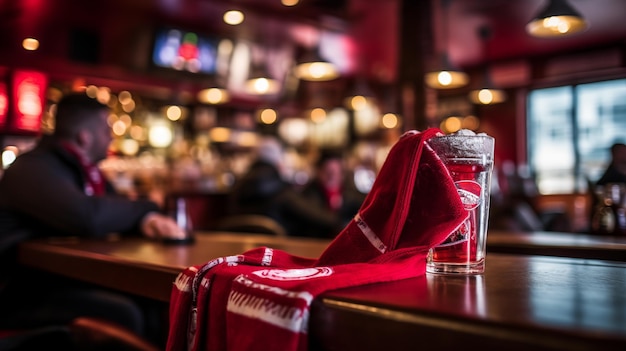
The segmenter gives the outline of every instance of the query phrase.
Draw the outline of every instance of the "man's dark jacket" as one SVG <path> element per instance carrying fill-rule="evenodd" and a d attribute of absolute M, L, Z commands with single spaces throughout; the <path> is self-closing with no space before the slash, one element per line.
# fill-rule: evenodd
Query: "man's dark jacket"
<path fill-rule="evenodd" d="M 149 212 L 158 210 L 158 206 L 150 201 L 131 201 L 123 197 L 116 195 L 111 185 L 107 182 L 107 196 L 87 196 L 84 191 L 85 181 L 78 161 L 50 137 L 44 137 L 34 149 L 19 156 L 13 164 L 6 169 L 0 180 L 0 263 L 5 264 L 17 243 L 29 237 L 74 236 L 87 237 L 99 237 L 111 233 L 129 233 L 138 232 L 138 226 L 142 218 Z"/>

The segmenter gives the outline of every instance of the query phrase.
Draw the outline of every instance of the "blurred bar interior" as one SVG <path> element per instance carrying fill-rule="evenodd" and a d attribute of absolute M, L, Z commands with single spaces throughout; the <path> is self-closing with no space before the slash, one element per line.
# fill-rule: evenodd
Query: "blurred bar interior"
<path fill-rule="evenodd" d="M 289 147 L 288 162 L 293 183 L 302 184 L 311 177 L 313 159 L 321 149 L 345 149 L 356 182 L 365 193 L 388 150 L 403 131 L 437 126 L 449 133 L 464 127 L 496 137 L 496 174 L 502 191 L 512 191 L 511 178 L 533 181 L 534 206 L 546 211 L 561 211 L 569 215 L 568 231 L 584 231 L 587 227 L 588 185 L 599 177 L 609 161 L 609 145 L 626 138 L 626 0 L 425 0 L 110 0 L 106 1 L 26 0 L 0 3 L 0 126 L 3 168 L 9 166 L 13 158 L 33 145 L 37 137 L 52 130 L 54 105 L 65 92 L 82 90 L 112 107 L 110 122 L 115 136 L 109 158 L 101 165 L 121 192 L 136 196 L 156 188 L 199 193 L 226 192 L 251 161 L 250 154 L 261 134 L 278 135 Z M 544 12 L 552 16 L 539 24 L 530 22 Z"/>

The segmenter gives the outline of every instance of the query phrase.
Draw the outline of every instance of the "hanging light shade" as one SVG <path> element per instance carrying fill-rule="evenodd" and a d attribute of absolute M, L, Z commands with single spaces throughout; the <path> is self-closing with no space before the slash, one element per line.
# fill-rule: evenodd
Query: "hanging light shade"
<path fill-rule="evenodd" d="M 506 94 L 503 90 L 486 87 L 480 89 L 474 90 L 469 93 L 469 97 L 472 102 L 476 104 L 488 105 L 492 104 L 503 103 L 506 99 Z"/>
<path fill-rule="evenodd" d="M 264 65 L 260 64 L 254 64 L 248 79 L 245 84 L 245 89 L 247 93 L 255 95 L 269 95 L 277 93 L 280 89 L 280 85 L 278 81 L 272 78 L 267 71 Z"/>
<path fill-rule="evenodd" d="M 375 95 L 365 78 L 361 77 L 357 77 L 354 81 L 352 86 L 344 100 L 344 103 L 347 108 L 353 110 L 359 110 L 365 107 L 369 104 L 373 104 L 376 99 Z"/>
<path fill-rule="evenodd" d="M 469 82 L 469 78 L 466 73 L 453 68 L 448 59 L 447 55 L 443 53 L 442 60 L 441 69 L 429 72 L 425 74 L 425 83 L 430 87 L 436 89 L 449 89 L 458 88 L 467 85 Z"/>
<path fill-rule="evenodd" d="M 467 85 L 469 82 L 469 78 L 467 74 L 459 70 L 454 68 L 449 59 L 445 46 L 448 42 L 448 10 L 451 0 L 442 0 L 440 3 L 442 16 L 439 30 L 441 31 L 444 45 L 441 50 L 438 63 L 435 70 L 426 73 L 424 77 L 426 85 L 435 89 L 452 89 L 461 87 Z"/>
<path fill-rule="evenodd" d="M 211 87 L 200 90 L 197 94 L 197 98 L 199 102 L 206 104 L 221 104 L 225 103 L 229 101 L 229 94 L 227 90 L 223 88 L 217 87 Z"/>
<path fill-rule="evenodd" d="M 326 81 L 335 79 L 339 77 L 339 72 L 337 67 L 332 63 L 323 59 L 320 55 L 317 49 L 308 49 L 298 61 L 295 70 L 295 75 L 300 79 L 310 81 Z"/>
<path fill-rule="evenodd" d="M 573 8 L 566 0 L 549 0 L 547 6 L 539 12 L 537 16 L 530 22 L 526 26 L 526 31 L 531 35 L 537 37 L 558 37 L 572 34 L 586 30 L 588 26 L 587 22 L 578 11 Z"/>
<path fill-rule="evenodd" d="M 470 101 L 476 104 L 488 105 L 500 103 L 504 102 L 506 99 L 506 93 L 500 89 L 494 88 L 487 68 L 485 68 L 484 73 L 483 84 L 482 88 L 470 91 L 469 96 Z"/>

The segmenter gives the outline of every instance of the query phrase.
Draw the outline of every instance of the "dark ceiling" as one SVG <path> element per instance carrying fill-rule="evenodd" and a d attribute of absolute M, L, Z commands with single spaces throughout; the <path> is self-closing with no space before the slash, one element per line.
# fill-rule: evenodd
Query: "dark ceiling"
<path fill-rule="evenodd" d="M 355 38 L 354 56 L 360 61 L 359 68 L 384 80 L 393 80 L 397 74 L 398 14 L 402 9 L 401 3 L 421 0 L 302 0 L 295 7 L 285 7 L 276 0 L 91 0 L 0 0 L 0 49 L 3 53 L 0 65 L 29 62 L 30 58 L 18 52 L 21 38 L 26 35 L 36 35 L 42 38 L 40 60 L 53 62 L 64 44 L 56 41 L 64 28 L 87 27 L 108 33 L 102 41 L 109 44 L 129 35 L 137 36 L 160 25 L 177 25 L 185 28 L 228 37 L 240 37 L 267 43 L 288 40 L 292 27 L 304 24 L 333 31 L 344 31 Z M 568 0 L 591 24 L 586 32 L 565 38 L 553 39 L 532 38 L 524 32 L 525 25 L 548 0 L 432 0 L 432 13 L 429 17 L 433 24 L 434 46 L 432 52 L 445 50 L 453 63 L 461 67 L 470 67 L 492 62 L 519 58 L 566 53 L 603 45 L 623 46 L 626 42 L 626 0 Z M 133 47 L 105 45 L 104 60 L 112 62 L 140 60 L 129 56 Z M 234 27 L 224 24 L 221 17 L 224 11 L 231 8 L 241 8 L 249 14 L 244 25 Z M 478 33 L 481 28 L 489 30 L 489 40 L 483 41 Z"/>
<path fill-rule="evenodd" d="M 588 30 L 568 37 L 546 39 L 534 38 L 525 33 L 525 25 L 544 7 L 548 0 L 450 0 L 448 20 L 449 24 L 447 48 L 452 60 L 460 66 L 473 65 L 482 62 L 531 56 L 550 55 L 572 51 L 577 51 L 596 46 L 615 44 L 626 45 L 626 0 L 568 0 L 569 4 L 581 13 L 590 25 Z M 486 41 L 482 41 L 478 32 L 481 27 L 490 28 L 491 38 Z"/>

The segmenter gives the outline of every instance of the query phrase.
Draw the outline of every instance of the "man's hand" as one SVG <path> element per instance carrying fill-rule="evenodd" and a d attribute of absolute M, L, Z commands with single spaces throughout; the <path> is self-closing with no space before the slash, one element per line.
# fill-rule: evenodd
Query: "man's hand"
<path fill-rule="evenodd" d="M 185 239 L 186 235 L 185 230 L 177 225 L 177 224 L 172 218 L 156 212 L 151 212 L 144 217 L 141 224 L 141 230 L 145 236 L 154 239 Z"/>

